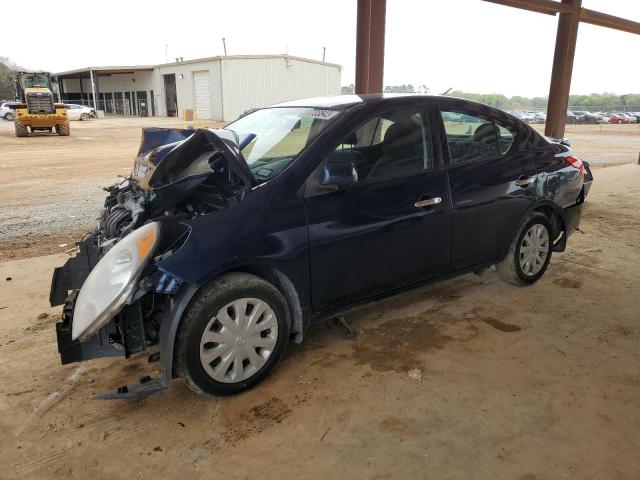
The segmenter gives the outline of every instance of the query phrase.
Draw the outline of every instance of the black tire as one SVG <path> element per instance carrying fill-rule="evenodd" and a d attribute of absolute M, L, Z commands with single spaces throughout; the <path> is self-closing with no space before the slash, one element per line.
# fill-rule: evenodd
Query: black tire
<path fill-rule="evenodd" d="M 70 134 L 70 126 L 68 121 L 64 121 L 66 122 L 59 124 L 55 126 L 56 133 L 61 136 L 69 136 Z"/>
<path fill-rule="evenodd" d="M 82 115 L 81 113 L 80 120 L 85 121 L 89 120 L 89 118 L 90 118 L 88 114 L 84 113 Z"/>
<path fill-rule="evenodd" d="M 517 234 L 516 234 L 504 259 L 496 265 L 497 272 L 502 279 L 509 283 L 520 286 L 527 286 L 532 284 L 539 280 L 544 274 L 551 258 L 553 245 L 553 229 L 550 221 L 544 213 L 534 212 L 524 220 Z M 524 272 L 520 262 L 522 243 L 525 236 L 530 229 L 537 224 L 542 225 L 546 230 L 548 241 L 548 250 L 543 264 L 539 271 L 532 275 Z"/>
<path fill-rule="evenodd" d="M 230 395 L 239 393 L 252 387 L 269 375 L 283 355 L 288 344 L 291 320 L 288 305 L 279 290 L 265 280 L 250 274 L 234 272 L 222 276 L 201 290 L 195 297 L 184 316 L 178 331 L 174 353 L 176 372 L 194 392 L 206 395 Z M 216 380 L 206 372 L 200 358 L 200 346 L 202 337 L 209 322 L 224 306 L 240 298 L 255 298 L 266 302 L 276 316 L 278 333 L 274 348 L 264 364 L 252 375 L 239 382 L 221 382 Z"/>
<path fill-rule="evenodd" d="M 15 131 L 15 135 L 18 137 L 27 137 L 28 135 L 28 126 L 23 123 L 19 120 L 17 118 L 14 122 Z"/>
<path fill-rule="evenodd" d="M 14 119 L 14 114 L 11 112 L 9 112 L 5 114 L 4 119 L 8 121 L 13 121 Z"/>

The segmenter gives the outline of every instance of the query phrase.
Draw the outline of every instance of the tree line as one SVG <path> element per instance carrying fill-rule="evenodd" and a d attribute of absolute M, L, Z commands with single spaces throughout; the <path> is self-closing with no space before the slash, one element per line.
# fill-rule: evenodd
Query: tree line
<path fill-rule="evenodd" d="M 546 109 L 548 101 L 548 96 L 529 97 L 519 96 L 508 97 L 501 94 L 480 94 L 455 90 L 447 93 L 447 95 L 476 101 L 505 110 L 536 109 Z M 610 92 L 594 93 L 587 95 L 570 95 L 569 106 L 578 106 L 585 110 L 596 110 L 609 111 L 619 109 L 623 110 L 627 107 L 640 107 L 640 93 L 631 93 L 620 95 Z M 424 84 L 416 87 L 410 84 L 406 85 L 386 85 L 383 92 L 396 93 L 429 93 L 429 89 Z M 354 94 L 354 84 L 342 87 L 342 94 Z"/>
<path fill-rule="evenodd" d="M 13 80 L 9 78 L 11 74 L 20 68 L 10 62 L 8 58 L 4 57 L 0 57 L 0 100 L 6 99 L 11 101 L 14 97 L 15 93 Z"/>

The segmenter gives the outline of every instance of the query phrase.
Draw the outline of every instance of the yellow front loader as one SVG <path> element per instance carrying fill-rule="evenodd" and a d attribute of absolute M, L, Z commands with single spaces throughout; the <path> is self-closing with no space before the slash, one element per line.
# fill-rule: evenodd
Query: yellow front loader
<path fill-rule="evenodd" d="M 15 76 L 16 98 L 17 102 L 9 106 L 14 112 L 15 133 L 17 137 L 25 137 L 29 135 L 29 130 L 33 132 L 42 131 L 55 132 L 61 136 L 70 136 L 70 126 L 65 105 L 54 102 L 54 98 L 51 88 L 50 74 L 46 72 L 16 72 Z"/>

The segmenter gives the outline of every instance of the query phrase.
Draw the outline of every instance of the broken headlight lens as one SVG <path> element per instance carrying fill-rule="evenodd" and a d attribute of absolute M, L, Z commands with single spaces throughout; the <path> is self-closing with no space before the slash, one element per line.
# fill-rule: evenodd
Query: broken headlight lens
<path fill-rule="evenodd" d="M 72 339 L 85 340 L 94 334 L 114 316 L 130 299 L 134 291 L 137 279 L 151 257 L 158 243 L 160 231 L 160 226 L 158 222 L 153 222 L 145 225 L 130 233 L 108 251 L 89 274 L 78 295 L 73 313 L 72 328 Z"/>

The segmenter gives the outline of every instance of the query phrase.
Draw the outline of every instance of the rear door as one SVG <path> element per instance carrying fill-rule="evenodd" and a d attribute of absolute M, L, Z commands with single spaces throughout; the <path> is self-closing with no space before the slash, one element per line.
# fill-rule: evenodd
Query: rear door
<path fill-rule="evenodd" d="M 448 153 L 449 165 L 448 169 L 453 208 L 452 215 L 451 252 L 451 270 L 455 271 L 497 259 L 506 249 L 515 229 L 526 211 L 535 200 L 536 169 L 534 157 L 526 151 L 523 128 L 503 114 L 499 115 L 478 106 L 446 105 L 440 107 L 445 149 Z"/>
<path fill-rule="evenodd" d="M 343 190 L 327 191 L 307 197 L 306 204 L 309 232 L 312 303 L 315 311 L 326 311 L 408 285 L 444 273 L 449 265 L 450 199 L 446 175 L 435 161 L 428 127 L 422 108 L 407 108 L 378 115 L 368 120 L 353 132 L 347 134 L 335 150 L 349 155 L 358 168 L 359 182 Z"/>

